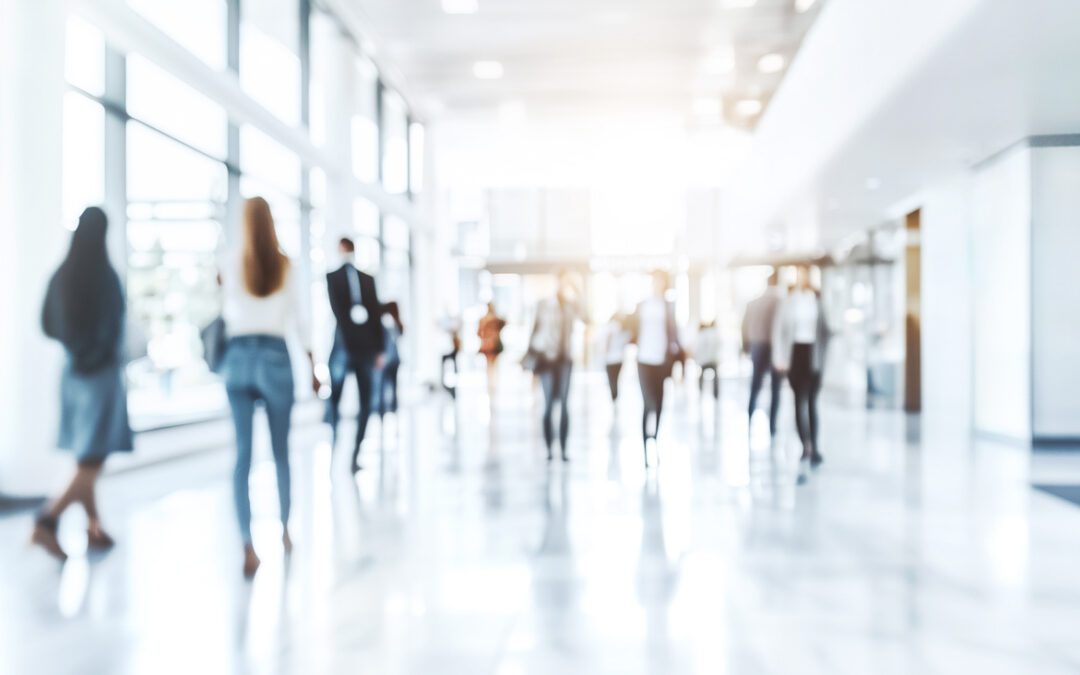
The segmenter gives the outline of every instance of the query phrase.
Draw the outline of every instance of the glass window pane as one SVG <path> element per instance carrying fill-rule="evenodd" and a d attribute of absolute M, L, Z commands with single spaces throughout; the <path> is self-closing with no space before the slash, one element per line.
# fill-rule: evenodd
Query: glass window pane
<path fill-rule="evenodd" d="M 227 67 L 227 20 L 228 10 L 226 0 L 128 0 L 128 5 L 163 32 L 203 61 L 212 68 L 223 70 Z M 260 3 L 245 3 L 245 12 L 248 4 L 255 5 Z"/>
<path fill-rule="evenodd" d="M 386 90 L 383 97 L 383 111 L 382 122 L 384 126 L 385 147 L 382 162 L 384 188 L 391 194 L 400 194 L 408 191 L 408 124 L 406 107 L 402 98 L 395 92 Z"/>
<path fill-rule="evenodd" d="M 240 131 L 240 157 L 241 169 L 244 173 L 257 178 L 271 185 L 276 189 L 292 196 L 299 196 L 301 191 L 301 177 L 302 165 L 296 154 L 257 129 L 245 124 Z"/>
<path fill-rule="evenodd" d="M 227 172 L 224 164 L 204 156 L 136 122 L 129 122 L 127 126 L 127 189 L 129 201 L 149 204 L 168 203 L 179 203 L 212 204 L 222 209 L 227 192 Z"/>
<path fill-rule="evenodd" d="M 384 220 L 383 225 L 383 242 L 388 249 L 399 251 L 408 251 L 410 242 L 410 236 L 408 224 L 404 220 L 392 215 L 387 215 Z"/>
<path fill-rule="evenodd" d="M 354 107 L 351 125 L 352 147 L 352 158 L 354 174 L 361 181 L 372 183 L 379 181 L 379 148 L 378 109 L 378 72 L 374 64 L 368 59 L 358 59 L 355 68 Z"/>
<path fill-rule="evenodd" d="M 227 117 L 223 108 L 139 55 L 130 55 L 127 64 L 127 101 L 129 114 L 223 160 L 227 155 Z"/>
<path fill-rule="evenodd" d="M 299 9 L 297 0 L 260 0 L 260 2 L 245 3 L 243 7 L 241 31 L 240 72 L 241 85 L 249 95 L 288 124 L 298 126 L 300 122 L 301 74 L 299 54 Z"/>
<path fill-rule="evenodd" d="M 95 96 L 103 96 L 105 89 L 105 42 L 102 33 L 95 27 L 75 16 L 70 16 L 67 22 L 65 52 L 65 75 L 67 82 Z"/>
<path fill-rule="evenodd" d="M 353 233 L 357 236 L 368 236 L 378 238 L 380 229 L 380 213 L 378 207 L 373 203 L 366 199 L 358 197 L 354 199 L 353 206 Z"/>
<path fill-rule="evenodd" d="M 420 123 L 414 123 L 410 126 L 409 149 L 410 156 L 409 165 L 410 176 L 409 180 L 411 193 L 418 194 L 423 191 L 425 165 L 424 161 L 425 145 L 425 128 Z"/>
<path fill-rule="evenodd" d="M 373 237 L 359 237 L 355 239 L 356 252 L 355 250 L 355 259 L 358 269 L 374 276 L 379 272 L 381 260 L 381 250 L 378 239 Z"/>
<path fill-rule="evenodd" d="M 312 13 L 311 26 L 311 72 L 310 95 L 310 116 L 309 129 L 312 143 L 319 147 L 326 145 L 330 106 L 330 98 L 337 88 L 335 84 L 340 81 L 342 70 L 335 61 L 343 48 L 340 31 L 334 21 L 322 12 L 316 11 Z"/>
<path fill-rule="evenodd" d="M 104 174 L 104 135 L 105 111 L 101 105 L 75 92 L 67 92 L 64 97 L 62 151 L 62 209 L 64 226 L 73 230 L 83 209 L 90 205 L 99 205 L 105 201 Z"/>

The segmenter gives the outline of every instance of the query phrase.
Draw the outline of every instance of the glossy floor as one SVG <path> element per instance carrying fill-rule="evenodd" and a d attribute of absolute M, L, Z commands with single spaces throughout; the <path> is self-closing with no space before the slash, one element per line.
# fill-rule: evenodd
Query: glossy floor
<path fill-rule="evenodd" d="M 594 374 L 575 378 L 570 464 L 546 464 L 540 443 L 535 400 L 525 379 L 507 374 L 491 412 L 479 376 L 465 381 L 457 407 L 436 396 L 404 413 L 365 448 L 366 469 L 355 483 L 332 458 L 324 427 L 305 425 L 294 434 L 294 555 L 285 561 L 280 550 L 273 471 L 263 437 L 253 479 L 256 542 L 265 562 L 253 583 L 243 582 L 230 495 L 231 452 L 221 449 L 110 476 L 102 485 L 104 514 L 121 544 L 103 559 L 85 559 L 78 513 L 63 523 L 63 542 L 74 554 L 62 569 L 26 545 L 29 517 L 0 518 L 0 673 L 461 673 L 465 674 L 804 673 L 1063 673 L 1080 671 L 1080 509 L 1030 487 L 1031 480 L 1077 475 L 1080 463 L 1070 454 L 1035 463 L 1027 451 L 913 429 L 901 415 L 827 405 L 822 415 L 827 462 L 805 487 L 795 486 L 796 454 L 788 401 L 783 437 L 771 447 L 761 418 L 748 434 L 740 385 L 727 385 L 720 415 L 690 387 L 674 387 L 660 436 L 661 467 L 646 472 L 641 464 L 637 394 L 632 375 L 615 424 L 603 383 Z"/>

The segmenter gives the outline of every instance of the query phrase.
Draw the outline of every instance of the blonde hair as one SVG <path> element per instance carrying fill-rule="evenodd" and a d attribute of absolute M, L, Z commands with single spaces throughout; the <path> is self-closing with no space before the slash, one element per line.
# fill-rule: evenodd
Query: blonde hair
<path fill-rule="evenodd" d="M 290 263 L 288 257 L 281 251 L 272 214 L 268 202 L 261 197 L 253 197 L 245 201 L 243 216 L 244 241 L 242 258 L 244 283 L 247 290 L 253 295 L 260 298 L 268 297 L 283 287 Z"/>

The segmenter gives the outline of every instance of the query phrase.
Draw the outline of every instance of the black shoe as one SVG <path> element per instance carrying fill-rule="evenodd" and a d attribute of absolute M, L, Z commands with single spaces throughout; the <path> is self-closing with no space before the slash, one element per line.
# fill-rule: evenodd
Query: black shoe
<path fill-rule="evenodd" d="M 824 461 L 823 457 L 815 451 L 812 454 L 810 458 L 811 466 L 812 468 L 816 468 L 820 466 Z"/>
<path fill-rule="evenodd" d="M 363 468 L 360 464 L 356 463 L 354 463 L 351 468 L 351 472 L 355 475 L 356 474 L 363 470 Z"/>
<path fill-rule="evenodd" d="M 561 458 L 562 456 L 562 460 L 564 463 L 568 463 L 570 461 L 569 457 L 567 453 L 563 452 Z"/>

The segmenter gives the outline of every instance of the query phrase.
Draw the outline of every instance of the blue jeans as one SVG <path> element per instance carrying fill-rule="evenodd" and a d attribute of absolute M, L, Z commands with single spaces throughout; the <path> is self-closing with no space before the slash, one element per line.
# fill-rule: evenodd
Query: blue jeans
<path fill-rule="evenodd" d="M 291 504 L 291 483 L 288 442 L 294 398 L 293 374 L 286 344 L 283 338 L 270 336 L 250 335 L 234 337 L 229 341 L 224 363 L 225 383 L 235 428 L 237 447 L 237 461 L 234 474 L 234 500 L 241 534 L 245 543 L 251 543 L 251 508 L 249 494 L 249 476 L 252 462 L 253 420 L 256 403 L 260 402 L 264 405 L 268 419 L 272 451 L 276 468 L 281 522 L 287 526 Z"/>

